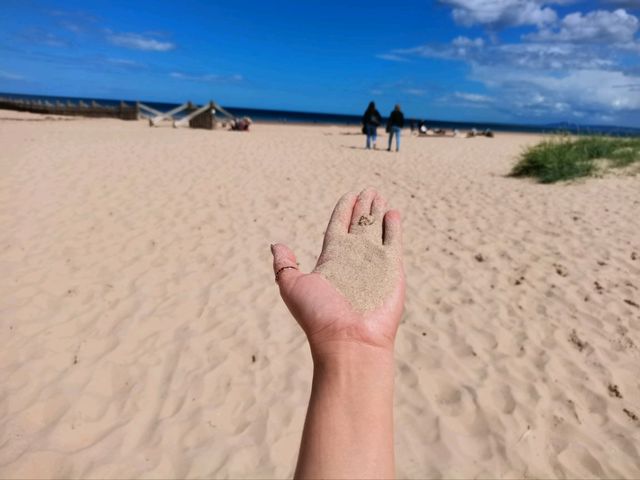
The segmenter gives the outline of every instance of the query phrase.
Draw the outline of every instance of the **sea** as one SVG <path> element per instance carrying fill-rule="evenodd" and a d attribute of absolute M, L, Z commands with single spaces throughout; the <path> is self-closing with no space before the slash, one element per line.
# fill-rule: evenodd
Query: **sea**
<path fill-rule="evenodd" d="M 425 122 L 428 128 L 470 130 L 475 128 L 480 131 L 486 130 L 508 132 L 543 133 L 591 134 L 600 134 L 630 136 L 640 135 L 640 128 L 603 125 L 587 125 L 565 122 L 546 124 L 531 124 L 455 121 L 449 121 L 434 119 L 427 116 L 418 118 L 405 118 L 405 125 L 417 125 L 421 122 Z M 355 126 L 361 124 L 362 114 L 340 114 L 284 110 L 262 109 L 222 105 L 223 108 L 236 117 L 250 117 L 253 121 L 275 123 L 334 125 Z M 81 100 L 88 104 L 94 101 L 99 104 L 109 106 L 116 106 L 120 104 L 121 100 L 99 98 L 53 96 L 10 93 L 0 93 L 0 97 L 30 100 L 48 101 L 52 103 L 59 101 L 65 103 L 69 101 L 76 103 Z M 180 105 L 176 103 L 149 101 L 139 101 L 161 112 L 166 112 Z M 126 103 L 135 103 L 137 100 L 122 100 Z"/>

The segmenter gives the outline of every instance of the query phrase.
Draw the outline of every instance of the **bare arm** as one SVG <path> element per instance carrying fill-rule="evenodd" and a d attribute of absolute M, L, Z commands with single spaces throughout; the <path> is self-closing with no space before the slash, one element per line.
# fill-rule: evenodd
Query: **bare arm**
<path fill-rule="evenodd" d="M 375 347 L 359 346 L 349 346 L 334 358 L 315 361 L 312 391 L 303 434 L 295 478 L 394 478 L 393 425 L 393 353 L 378 351 Z"/>
<path fill-rule="evenodd" d="M 339 201 L 328 226 L 322 253 L 315 271 L 305 275 L 295 269 L 296 261 L 292 252 L 284 245 L 273 245 L 274 265 L 283 299 L 307 335 L 314 363 L 313 383 L 296 471 L 296 478 L 394 478 L 393 421 L 394 359 L 393 354 L 394 341 L 404 302 L 404 278 L 401 259 L 400 218 L 398 212 L 386 209 L 386 201 L 373 190 L 365 190 L 358 195 L 348 194 Z M 340 271 L 371 271 L 377 269 L 386 274 L 387 288 L 352 279 L 346 287 Z M 370 299 L 372 307 L 364 308 L 352 297 L 354 284 L 356 293 L 363 291 L 383 297 Z M 374 255 L 352 255 L 361 246 Z M 346 262 L 346 268 L 334 268 L 336 262 Z M 341 292 L 335 285 L 343 286 Z"/>

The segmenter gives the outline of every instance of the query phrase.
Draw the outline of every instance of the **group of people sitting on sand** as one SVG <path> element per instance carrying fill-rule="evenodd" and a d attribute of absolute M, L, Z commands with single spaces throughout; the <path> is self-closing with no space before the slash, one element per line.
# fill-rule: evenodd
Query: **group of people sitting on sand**
<path fill-rule="evenodd" d="M 493 133 L 490 129 L 486 129 L 482 131 L 478 131 L 477 129 L 473 128 L 468 132 L 467 131 L 466 137 L 469 138 L 477 136 L 483 136 L 491 138 L 495 137 Z"/>
<path fill-rule="evenodd" d="M 418 128 L 418 136 L 451 136 L 455 137 L 459 135 L 458 129 L 454 129 L 450 131 L 442 128 L 429 128 L 425 122 L 421 122 Z"/>
<path fill-rule="evenodd" d="M 460 131 L 457 129 L 448 130 L 443 128 L 429 128 L 425 121 L 421 121 L 417 129 L 418 133 L 418 136 L 447 136 L 456 137 L 460 135 Z M 466 138 L 470 138 L 478 136 L 483 136 L 493 138 L 494 134 L 489 128 L 479 132 L 476 128 L 473 128 L 465 134 Z M 416 129 L 414 124 L 412 122 L 412 132 Z"/>

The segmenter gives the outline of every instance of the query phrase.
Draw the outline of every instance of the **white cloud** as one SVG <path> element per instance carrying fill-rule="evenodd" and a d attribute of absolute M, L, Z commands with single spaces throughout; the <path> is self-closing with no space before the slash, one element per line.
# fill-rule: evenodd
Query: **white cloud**
<path fill-rule="evenodd" d="M 508 65 L 526 69 L 561 70 L 581 68 L 596 68 L 603 69 L 615 67 L 615 63 L 610 57 L 610 52 L 602 52 L 596 48 L 582 48 L 576 45 L 563 43 L 554 44 L 548 43 L 533 43 L 485 44 L 480 38 L 474 39 L 463 37 L 457 37 L 451 44 L 439 45 L 429 44 L 408 49 L 395 50 L 391 52 L 396 55 L 457 60 L 484 65 Z"/>
<path fill-rule="evenodd" d="M 619 118 L 631 118 L 640 112 L 640 69 L 636 72 L 619 64 L 615 53 L 622 51 L 624 44 L 590 44 L 559 42 L 537 42 L 500 44 L 486 43 L 478 38 L 458 37 L 449 44 L 430 44 L 409 49 L 391 51 L 395 55 L 447 59 L 466 63 L 470 68 L 468 79 L 482 84 L 488 93 L 484 94 L 460 92 L 454 92 L 444 99 L 462 102 L 468 107 L 483 108 L 489 107 L 503 111 L 511 115 L 526 118 L 538 117 L 549 119 L 584 118 L 586 122 L 599 118 L 603 113 Z"/>
<path fill-rule="evenodd" d="M 440 0 L 440 3 L 453 7 L 453 17 L 456 22 L 465 26 L 470 26 L 478 24 L 493 28 L 501 28 L 510 26 L 531 25 L 542 26 L 556 21 L 557 16 L 554 10 L 543 5 L 556 2 L 546 2 L 538 0 Z"/>
<path fill-rule="evenodd" d="M 399 55 L 391 54 L 393 53 L 385 53 L 381 54 L 377 54 L 376 57 L 377 58 L 384 60 L 398 62 L 404 62 L 408 61 L 408 59 Z"/>
<path fill-rule="evenodd" d="M 562 19 L 558 29 L 543 28 L 539 32 L 525 36 L 525 39 L 548 42 L 589 43 L 630 43 L 634 41 L 634 37 L 640 25 L 638 18 L 628 13 L 623 9 L 618 9 L 612 12 L 601 10 L 594 11 L 584 14 L 577 12 L 569 14 Z"/>
<path fill-rule="evenodd" d="M 576 70 L 560 75 L 549 72 L 533 72 L 507 67 L 477 66 L 472 67 L 472 78 L 483 83 L 487 86 L 503 93 L 508 101 L 526 112 L 526 108 L 541 109 L 545 111 L 560 112 L 573 110 L 582 111 L 632 111 L 640 109 L 640 95 L 634 90 L 634 86 L 640 84 L 640 76 L 633 76 L 621 71 L 601 70 Z"/>
<path fill-rule="evenodd" d="M 471 38 L 460 36 L 454 39 L 451 44 L 431 44 L 405 49 L 398 49 L 391 52 L 390 54 L 398 57 L 415 56 L 430 58 L 457 59 L 470 59 L 477 55 L 481 55 L 481 48 L 485 45 L 482 38 L 471 39 Z"/>
<path fill-rule="evenodd" d="M 0 70 L 0 79 L 9 80 L 24 80 L 25 78 L 24 76 L 10 72 Z"/>
<path fill-rule="evenodd" d="M 636 41 L 632 42 L 628 42 L 630 43 L 616 45 L 616 47 L 620 49 L 622 51 L 636 53 L 640 54 L 640 41 Z"/>
<path fill-rule="evenodd" d="M 411 95 L 416 96 L 424 96 L 427 92 L 428 91 L 424 89 L 414 88 L 406 88 L 408 89 L 404 89 L 404 92 Z"/>
<path fill-rule="evenodd" d="M 73 22 L 64 20 L 60 22 L 60 25 L 67 30 L 68 30 L 76 34 L 84 33 L 85 29 L 85 28 Z"/>
<path fill-rule="evenodd" d="M 106 61 L 114 65 L 119 66 L 133 68 L 143 67 L 144 65 L 136 61 L 128 59 L 116 58 L 107 58 Z"/>
<path fill-rule="evenodd" d="M 229 75 L 207 74 L 193 75 L 180 72 L 172 72 L 168 75 L 175 79 L 208 83 L 225 82 L 238 82 L 243 80 L 242 75 L 237 74 Z"/>
<path fill-rule="evenodd" d="M 484 40 L 480 37 L 473 39 L 466 37 L 462 36 L 458 36 L 452 41 L 452 45 L 459 47 L 475 47 L 479 48 L 484 46 Z"/>
<path fill-rule="evenodd" d="M 165 41 L 161 41 L 150 37 L 146 37 L 142 35 L 133 33 L 114 33 L 108 32 L 107 37 L 108 41 L 117 46 L 139 50 L 163 52 L 172 50 L 176 48 L 174 43 Z"/>
<path fill-rule="evenodd" d="M 69 45 L 69 41 L 66 39 L 40 28 L 29 28 L 19 34 L 20 38 L 30 43 L 45 45 L 51 47 L 65 47 Z"/>
<path fill-rule="evenodd" d="M 489 97 L 490 96 L 485 95 L 470 93 L 456 92 L 452 95 L 456 98 L 469 102 L 479 104 L 487 104 L 493 102 L 493 98 Z"/>
<path fill-rule="evenodd" d="M 523 69 L 564 71 L 576 69 L 605 69 L 615 67 L 615 63 L 606 53 L 596 49 L 586 49 L 575 45 L 559 43 L 555 44 L 537 43 L 525 43 L 521 44 L 505 44 L 496 46 L 491 53 L 497 61 L 495 63 L 509 64 Z M 485 63 L 490 63 L 489 58 L 484 58 Z"/>
<path fill-rule="evenodd" d="M 604 119 L 608 122 L 637 123 L 640 118 L 640 67 L 637 62 L 640 51 L 640 16 L 621 8 L 611 11 L 602 9 L 589 12 L 576 11 L 559 19 L 552 5 L 577 3 L 577 0 L 438 0 L 453 9 L 454 21 L 465 26 L 479 25 L 485 27 L 491 41 L 487 42 L 481 37 L 476 38 L 460 36 L 445 44 L 431 43 L 411 48 L 391 50 L 386 54 L 395 59 L 417 57 L 443 59 L 461 62 L 469 67 L 468 80 L 477 82 L 483 86 L 487 94 L 454 91 L 442 97 L 443 101 L 462 104 L 467 108 L 489 108 L 528 120 L 536 116 L 549 120 L 581 119 L 586 123 Z M 536 32 L 520 37 L 520 41 L 500 43 L 496 30 L 503 28 L 533 26 Z M 640 0 L 600 0 L 604 3 L 640 8 Z"/>

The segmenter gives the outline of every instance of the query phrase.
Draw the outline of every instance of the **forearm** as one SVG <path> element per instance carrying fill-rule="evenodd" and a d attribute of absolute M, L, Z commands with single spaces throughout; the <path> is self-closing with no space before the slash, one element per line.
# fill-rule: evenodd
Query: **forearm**
<path fill-rule="evenodd" d="M 393 421 L 393 395 L 394 375 L 393 352 L 376 347 L 354 344 L 334 351 L 329 355 L 314 355 L 314 373 L 312 389 L 296 472 L 296 478 L 392 478 L 394 474 Z"/>

